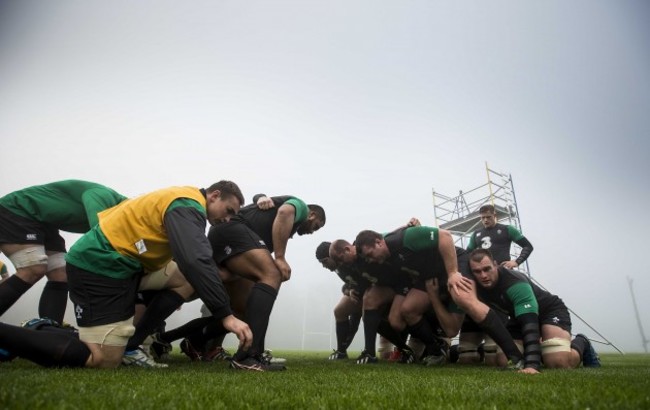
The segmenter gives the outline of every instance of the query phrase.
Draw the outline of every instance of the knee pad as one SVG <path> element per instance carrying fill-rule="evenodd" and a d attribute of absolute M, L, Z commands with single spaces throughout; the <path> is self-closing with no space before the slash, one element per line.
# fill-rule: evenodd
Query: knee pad
<path fill-rule="evenodd" d="M 542 355 L 547 354 L 561 352 L 570 352 L 571 350 L 570 341 L 565 339 L 559 338 L 553 338 L 545 340 L 541 343 Z"/>
<path fill-rule="evenodd" d="M 13 253 L 9 258 L 12 263 L 16 269 L 28 267 L 38 265 L 48 265 L 48 257 L 46 254 L 44 246 L 32 246 L 34 247 L 25 248 Z"/>
<path fill-rule="evenodd" d="M 57 252 L 47 257 L 47 271 L 50 272 L 55 269 L 62 268 L 66 266 L 65 257 L 65 253 L 63 252 Z"/>
<path fill-rule="evenodd" d="M 126 346 L 129 339 L 135 332 L 135 328 L 133 325 L 133 316 L 129 319 L 114 323 L 104 325 L 89 327 L 79 327 L 79 339 L 87 343 L 111 346 Z"/>

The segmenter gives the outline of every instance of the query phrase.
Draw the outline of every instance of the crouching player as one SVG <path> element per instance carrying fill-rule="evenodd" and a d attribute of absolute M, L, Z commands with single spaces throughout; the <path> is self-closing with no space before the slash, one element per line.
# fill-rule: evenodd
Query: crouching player
<path fill-rule="evenodd" d="M 470 269 L 478 284 L 477 289 L 478 298 L 492 308 L 508 314 L 513 322 L 509 328 L 514 339 L 519 339 L 523 344 L 525 366 L 520 372 L 532 374 L 538 373 L 542 362 L 546 368 L 576 368 L 582 363 L 584 367 L 600 367 L 600 361 L 588 338 L 580 334 L 571 340 L 571 324 L 569 311 L 561 299 L 531 282 L 525 274 L 498 265 L 488 250 L 476 249 L 470 255 Z M 505 364 L 505 358 L 497 361 Z"/>

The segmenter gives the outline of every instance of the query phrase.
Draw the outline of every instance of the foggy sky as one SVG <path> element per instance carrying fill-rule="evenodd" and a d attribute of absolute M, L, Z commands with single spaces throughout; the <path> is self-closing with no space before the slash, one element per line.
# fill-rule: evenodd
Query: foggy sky
<path fill-rule="evenodd" d="M 450 196 L 486 183 L 485 165 L 512 176 L 524 234 L 536 248 L 529 259 L 532 275 L 598 331 L 624 351 L 643 351 L 626 278 L 632 278 L 646 336 L 650 334 L 650 275 L 639 255 L 645 255 L 644 233 L 650 230 L 644 207 L 649 203 L 650 60 L 649 5 L 643 1 L 358 1 L 155 1 L 61 1 L 51 2 L 3 2 L 0 8 L 0 195 L 32 185 L 70 178 L 96 180 L 130 197 L 170 185 L 207 186 L 221 178 L 237 181 L 248 200 L 259 191 L 272 195 L 291 194 L 326 208 L 328 224 L 313 236 L 292 238 L 286 254 L 294 275 L 281 289 L 272 318 L 266 346 L 276 349 L 329 349 L 333 338 L 332 309 L 340 297 L 340 281 L 316 262 L 313 251 L 322 240 L 351 239 L 362 229 L 389 230 L 417 215 L 426 225 L 434 225 L 432 189 Z M 12 324 L 36 315 L 41 282 L 1 319 Z M 196 301 L 172 316 L 171 327 L 199 314 Z M 601 339 L 574 316 L 574 330 Z M 71 307 L 66 316 L 74 324 Z"/>

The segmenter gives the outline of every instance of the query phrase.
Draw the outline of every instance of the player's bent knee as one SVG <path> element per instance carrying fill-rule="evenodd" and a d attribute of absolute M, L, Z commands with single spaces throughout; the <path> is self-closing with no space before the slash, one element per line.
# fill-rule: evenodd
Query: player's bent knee
<path fill-rule="evenodd" d="M 569 368 L 574 367 L 571 362 L 571 348 L 570 341 L 562 338 L 552 338 L 546 340 L 541 343 L 542 356 L 544 365 L 549 368 Z"/>
<path fill-rule="evenodd" d="M 17 270 L 17 273 L 20 278 L 30 283 L 35 283 L 42 278 L 46 274 L 47 270 L 48 257 L 43 246 L 32 246 L 17 251 L 7 256 Z"/>
<path fill-rule="evenodd" d="M 122 355 L 130 337 L 134 334 L 133 317 L 126 320 L 109 324 L 89 327 L 79 327 L 79 339 L 87 344 L 101 346 L 101 353 L 91 348 L 93 355 L 91 367 L 116 367 L 120 364 Z"/>
<path fill-rule="evenodd" d="M 90 327 L 80 327 L 79 332 L 80 341 L 81 340 L 87 343 L 93 343 L 101 345 L 114 346 L 126 346 L 128 339 L 135 333 L 135 328 L 133 325 L 133 317 L 126 320 L 109 324 Z"/>

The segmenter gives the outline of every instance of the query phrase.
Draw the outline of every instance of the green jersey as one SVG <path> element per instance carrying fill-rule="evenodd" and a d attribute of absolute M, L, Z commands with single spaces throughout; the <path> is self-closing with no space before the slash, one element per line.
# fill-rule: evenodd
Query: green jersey
<path fill-rule="evenodd" d="M 85 233 L 98 223 L 97 213 L 118 204 L 127 198 L 111 189 L 98 183 L 79 180 L 65 180 L 47 184 L 34 186 L 10 193 L 0 199 L 0 206 L 15 214 L 25 218 L 31 219 L 64 231 L 79 233 Z"/>

